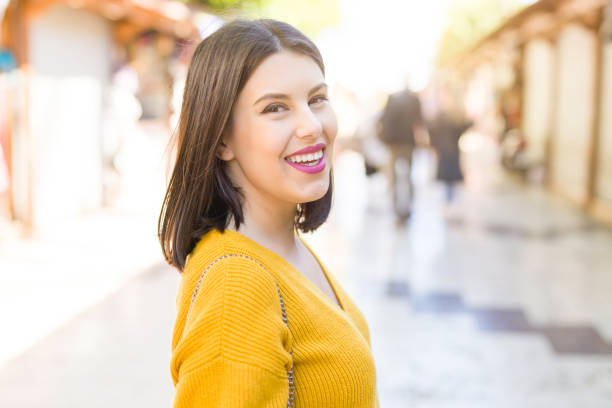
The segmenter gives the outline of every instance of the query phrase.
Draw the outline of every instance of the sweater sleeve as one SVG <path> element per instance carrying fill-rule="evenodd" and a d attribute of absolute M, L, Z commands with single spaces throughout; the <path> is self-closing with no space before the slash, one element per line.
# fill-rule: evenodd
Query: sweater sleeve
<path fill-rule="evenodd" d="M 173 351 L 172 362 L 173 377 L 176 388 L 174 408 L 201 407 L 286 407 L 289 394 L 287 371 L 292 361 L 290 351 L 292 338 L 282 319 L 279 296 L 272 276 L 254 261 L 239 257 L 229 257 L 216 262 L 203 278 L 181 337 Z"/>

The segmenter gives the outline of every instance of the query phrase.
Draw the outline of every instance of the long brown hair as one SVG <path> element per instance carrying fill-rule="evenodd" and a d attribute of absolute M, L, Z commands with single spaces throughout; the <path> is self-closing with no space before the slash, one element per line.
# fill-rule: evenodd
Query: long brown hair
<path fill-rule="evenodd" d="M 158 223 L 158 235 L 166 261 L 182 271 L 187 256 L 201 237 L 213 228 L 224 231 L 232 217 L 237 229 L 243 221 L 242 196 L 238 188 L 233 185 L 224 168 L 225 163 L 215 155 L 231 120 L 232 110 L 240 92 L 251 75 L 265 58 L 282 50 L 289 50 L 311 57 L 325 74 L 324 65 L 319 51 L 313 42 L 289 24 L 273 20 L 237 20 L 227 24 L 201 42 L 195 50 L 188 70 L 179 122 L 176 159 L 164 199 Z M 330 173 L 330 186 L 325 196 L 318 200 L 297 205 L 294 223 L 296 228 L 304 232 L 313 231 L 326 220 L 331 207 L 332 187 Z"/>

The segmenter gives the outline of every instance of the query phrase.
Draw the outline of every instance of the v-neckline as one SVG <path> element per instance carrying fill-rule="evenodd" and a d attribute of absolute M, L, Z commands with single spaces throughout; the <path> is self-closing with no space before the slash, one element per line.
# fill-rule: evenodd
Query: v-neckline
<path fill-rule="evenodd" d="M 339 312 L 346 313 L 343 301 L 340 297 L 338 291 L 324 266 L 316 255 L 309 246 L 297 232 L 295 233 L 304 246 L 314 258 L 324 275 L 337 300 L 337 303 L 335 302 L 318 287 L 295 266 L 280 255 L 239 232 L 227 229 L 222 233 L 217 230 L 213 230 L 220 235 L 227 234 L 233 235 L 240 239 L 244 240 L 250 244 L 265 252 L 283 264 L 303 281 L 317 297 L 321 299 L 333 308 Z"/>

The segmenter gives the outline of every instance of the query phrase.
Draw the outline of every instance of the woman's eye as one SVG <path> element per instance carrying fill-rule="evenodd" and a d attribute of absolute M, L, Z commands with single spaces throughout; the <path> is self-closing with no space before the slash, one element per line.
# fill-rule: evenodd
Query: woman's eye
<path fill-rule="evenodd" d="M 284 111 L 284 106 L 283 106 L 279 104 L 272 104 L 270 105 L 269 105 L 264 109 L 262 113 L 277 113 L 282 111 L 283 109 Z"/>
<path fill-rule="evenodd" d="M 310 102 L 311 104 L 315 104 L 323 102 L 328 100 L 328 98 L 324 95 L 320 95 L 312 98 Z"/>

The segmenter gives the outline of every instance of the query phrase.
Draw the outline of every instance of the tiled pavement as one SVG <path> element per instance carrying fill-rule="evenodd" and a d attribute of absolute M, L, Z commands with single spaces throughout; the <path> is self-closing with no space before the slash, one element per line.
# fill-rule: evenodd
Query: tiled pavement
<path fill-rule="evenodd" d="M 568 204 L 538 189 L 521 186 L 499 175 L 487 183 L 474 185 L 462 190 L 455 204 L 445 216 L 442 206 L 443 191 L 439 186 L 421 183 L 413 217 L 405 226 L 398 229 L 388 211 L 383 179 L 357 180 L 340 187 L 335 203 L 346 210 L 335 214 L 320 235 L 312 237 L 313 243 L 362 308 L 371 326 L 382 407 L 612 407 L 612 230 L 587 218 Z M 359 172 L 357 160 L 348 157 L 337 165 L 338 177 Z"/>
<path fill-rule="evenodd" d="M 588 219 L 567 204 L 536 189 L 525 188 L 499 177 L 489 184 L 474 182 L 460 193 L 456 205 L 444 216 L 440 187 L 421 183 L 413 217 L 404 227 L 395 227 L 381 176 L 365 180 L 357 156 L 346 153 L 336 165 L 335 211 L 326 226 L 307 239 L 361 308 L 370 325 L 382 407 L 473 408 L 521 407 L 602 408 L 612 406 L 612 231 Z M 177 278 L 174 272 L 160 265 L 134 278 L 113 295 L 84 312 L 0 369 L 0 407 L 168 407 L 173 396 L 168 367 L 170 335 Z"/>
<path fill-rule="evenodd" d="M 172 324 L 177 280 L 174 272 L 164 265 L 160 264 L 135 277 L 115 293 L 96 305 L 91 307 L 35 345 L 28 351 L 5 364 L 0 371 L 0 407 L 7 408 L 38 407 L 44 408 L 161 407 L 171 407 L 172 385 L 169 374 L 170 344 L 170 332 Z"/>

